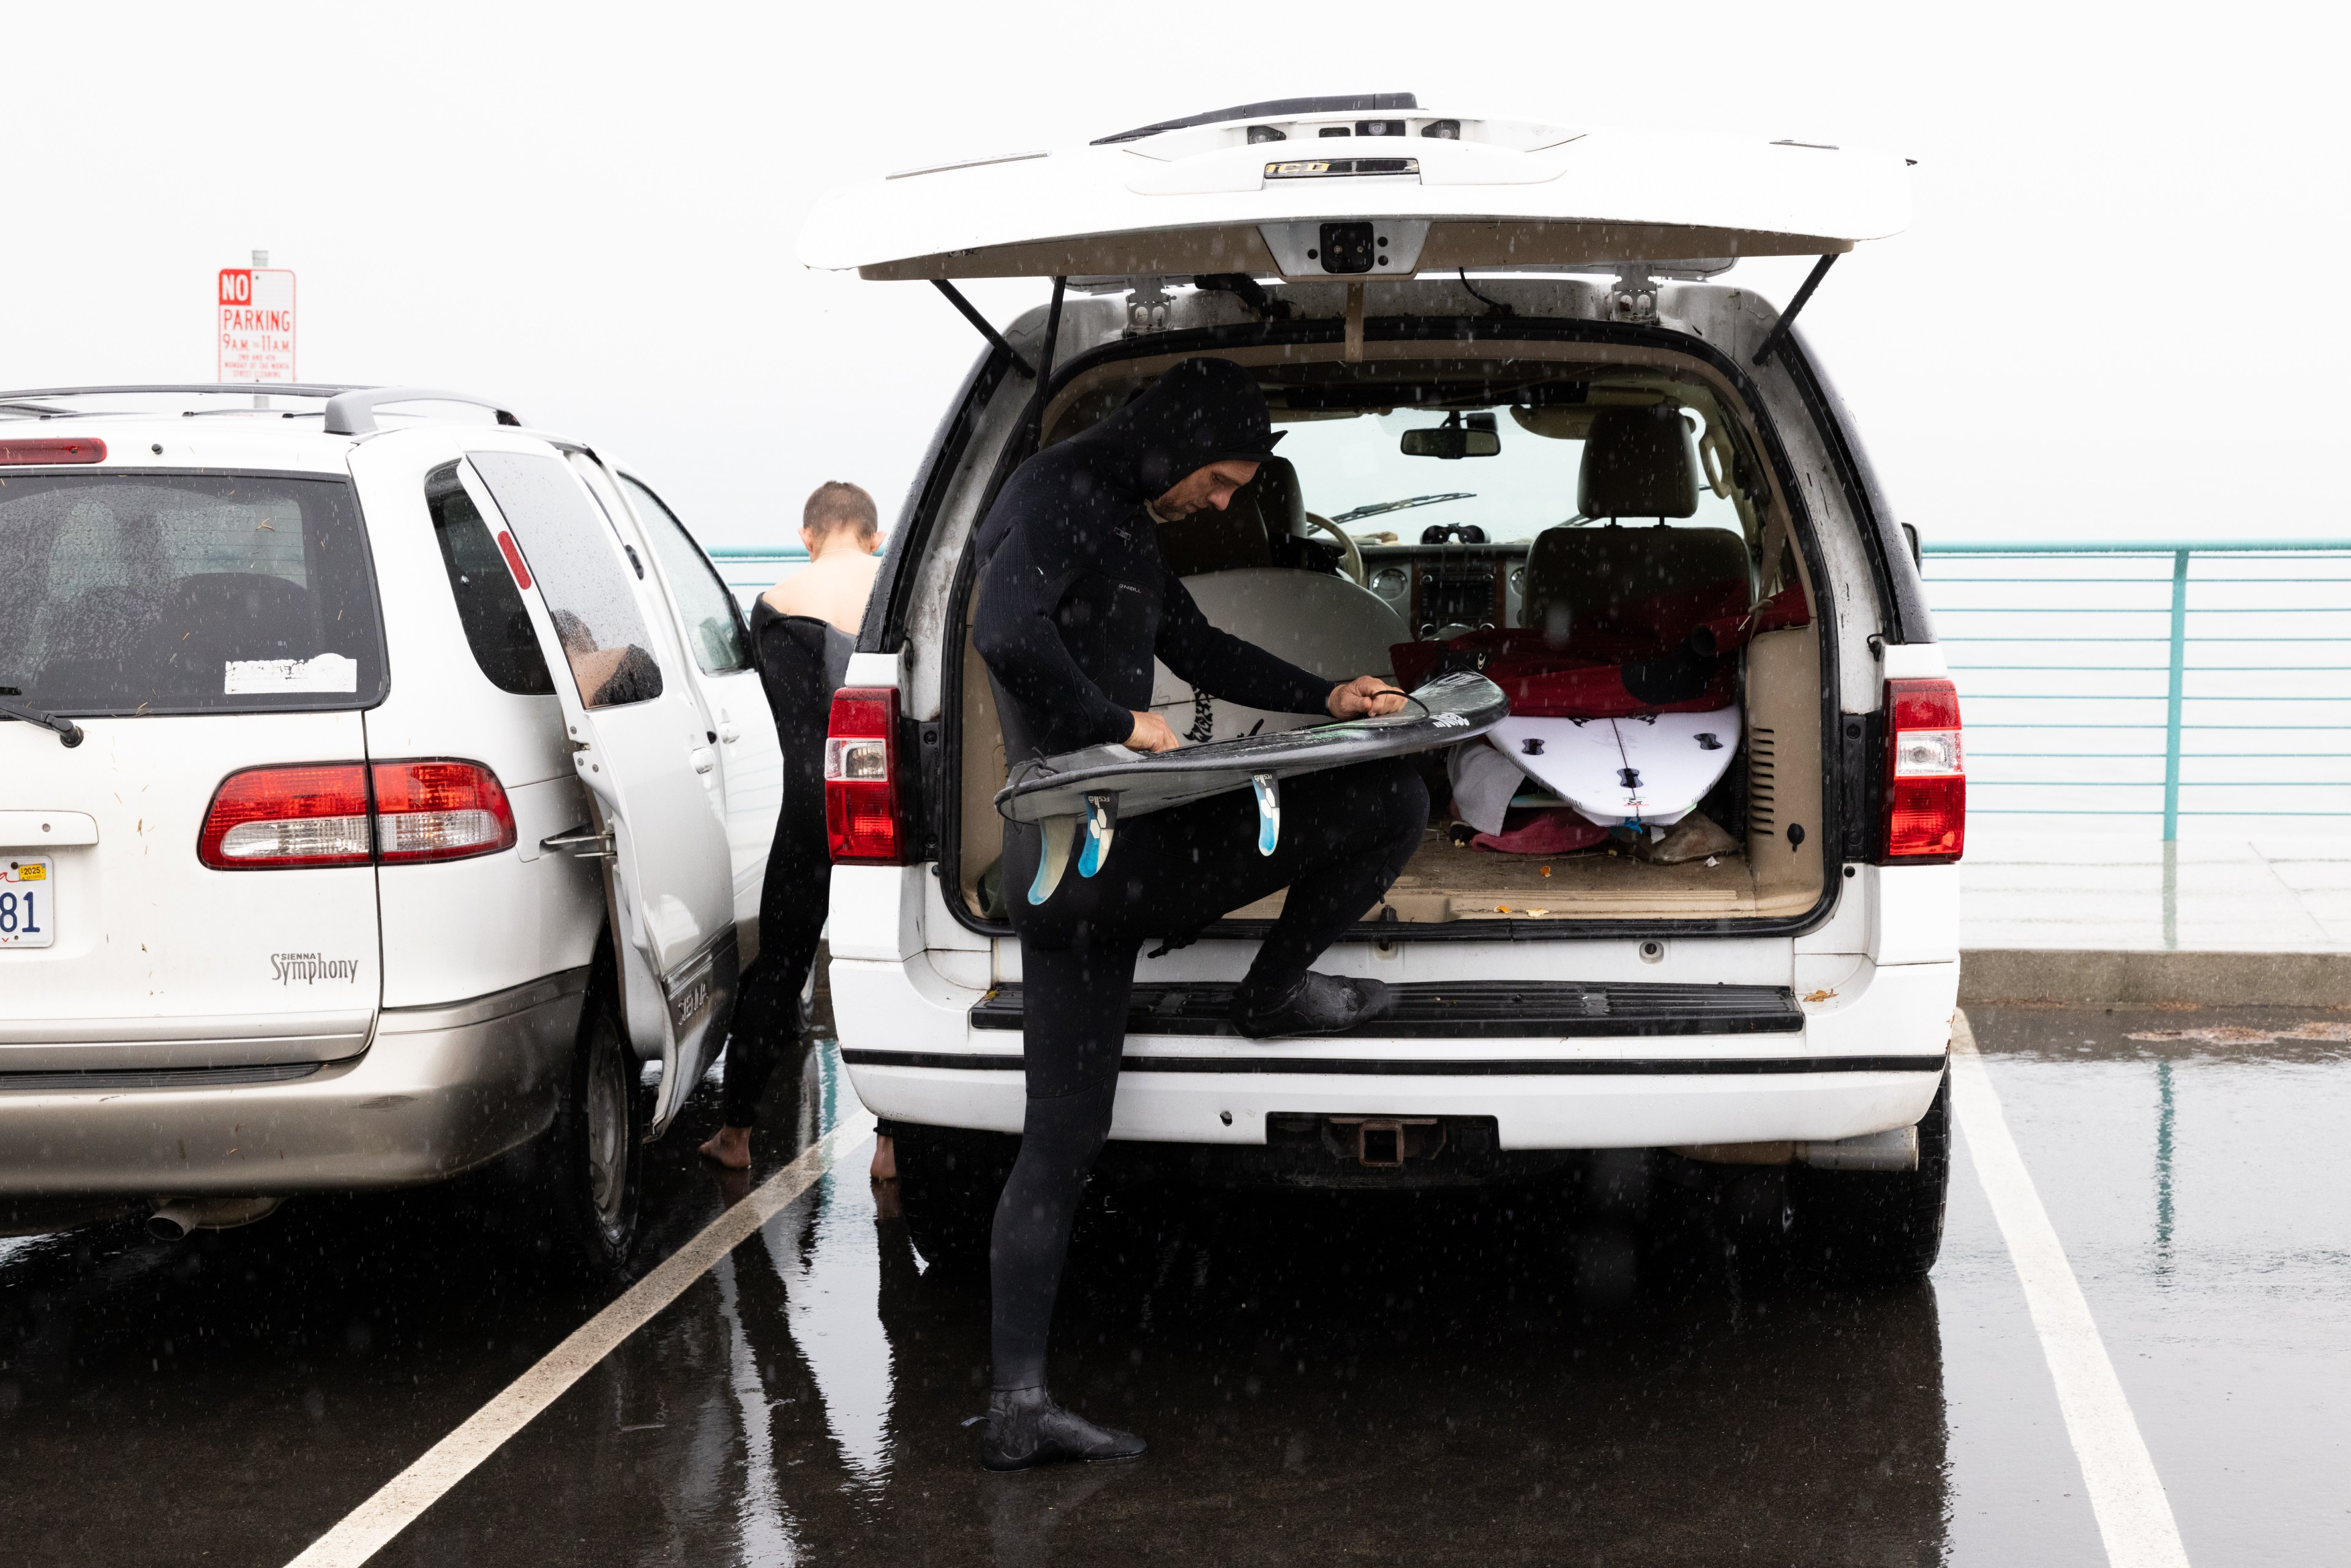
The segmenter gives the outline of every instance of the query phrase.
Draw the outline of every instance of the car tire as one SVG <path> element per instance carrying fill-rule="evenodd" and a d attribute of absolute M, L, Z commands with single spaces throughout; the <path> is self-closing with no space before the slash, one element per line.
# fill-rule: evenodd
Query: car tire
<path fill-rule="evenodd" d="M 1840 1279 L 1853 1282 L 1892 1283 L 1922 1279 L 1937 1260 L 1942 1239 L 1950 1171 L 1950 1088 L 1948 1066 L 1929 1110 L 1917 1124 L 1919 1155 L 1917 1169 L 1904 1172 L 1831 1171 L 1799 1166 L 1787 1170 L 1792 1236 L 1806 1260 Z"/>
<path fill-rule="evenodd" d="M 978 1272 L 987 1266 L 996 1206 L 1018 1152 L 1018 1140 L 1006 1135 L 905 1124 L 893 1124 L 901 1205 L 912 1243 L 928 1265 L 956 1272 Z"/>
<path fill-rule="evenodd" d="M 645 1161 L 646 1103 L 636 1061 L 620 1018 L 617 988 L 608 947 L 600 953 L 583 1004 L 576 1047 L 558 1112 L 545 1139 L 537 1169 L 558 1228 L 572 1257 L 590 1277 L 604 1283 L 625 1280 L 631 1272 L 639 1232 Z"/>

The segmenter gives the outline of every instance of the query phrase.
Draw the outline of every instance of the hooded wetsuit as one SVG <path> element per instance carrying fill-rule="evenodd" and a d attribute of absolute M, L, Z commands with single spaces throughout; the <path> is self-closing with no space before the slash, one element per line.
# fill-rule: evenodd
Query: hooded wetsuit
<path fill-rule="evenodd" d="M 1067 874 L 1041 906 L 1027 902 L 1041 844 L 1035 826 L 1007 822 L 1000 878 L 1022 948 L 1027 1103 L 1022 1147 L 996 1213 L 992 1254 L 994 1383 L 999 1390 L 1043 1385 L 1047 1330 L 1077 1200 L 1109 1130 L 1136 954 L 1144 936 L 1186 936 L 1225 914 L 1287 888 L 1284 907 L 1241 985 L 1249 996 L 1281 995 L 1332 940 L 1375 904 L 1417 845 L 1427 817 L 1427 793 L 1413 766 L 1400 758 L 1285 780 L 1281 834 L 1272 856 L 1257 851 L 1258 808 L 1245 789 L 1120 823 L 1099 875 Z M 1011 761 L 1125 739 L 1150 702 L 1155 654 L 1180 677 L 1219 698 L 1259 709 L 1322 715 L 1333 685 L 1364 671 L 1309 672 L 1211 626 L 1163 561 L 1147 503 L 1200 467 L 1220 460 L 1261 461 L 1274 442 L 1264 398 L 1246 371 L 1228 361 L 1196 358 L 1176 365 L 1124 409 L 1025 462 L 1008 482 L 979 531 L 982 570 L 973 642 L 987 666 Z"/>

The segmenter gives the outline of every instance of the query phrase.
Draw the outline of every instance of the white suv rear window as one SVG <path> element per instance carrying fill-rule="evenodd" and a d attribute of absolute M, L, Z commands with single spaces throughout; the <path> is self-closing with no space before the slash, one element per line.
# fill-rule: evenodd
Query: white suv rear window
<path fill-rule="evenodd" d="M 0 488 L 0 693 L 63 715 L 107 716 L 366 707 L 381 700 L 388 683 L 370 554 L 349 482 L 277 475 L 13 474 Z"/>

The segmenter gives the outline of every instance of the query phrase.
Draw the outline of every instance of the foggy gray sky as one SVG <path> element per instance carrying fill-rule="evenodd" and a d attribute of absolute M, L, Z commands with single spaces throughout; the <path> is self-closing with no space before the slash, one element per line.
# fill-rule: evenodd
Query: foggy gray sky
<path fill-rule="evenodd" d="M 1805 315 L 1813 342 L 1855 410 L 1900 513 L 1934 537 L 2351 535 L 2328 481 L 2343 445 L 2345 315 L 2325 304 L 2342 246 L 2341 12 L 2270 5 L 2151 10 L 1994 4 L 1941 9 L 1763 4 L 1087 7 L 999 3 L 977 5 L 236 7 L 15 7 L 8 21 L 10 218 L 0 255 L 0 384 L 213 379 L 213 275 L 260 246 L 299 274 L 304 379 L 431 383 L 486 391 L 640 467 L 711 544 L 789 538 L 806 491 L 826 477 L 866 483 L 889 517 L 977 338 L 928 287 L 805 272 L 794 236 L 814 194 L 841 181 L 964 155 L 1071 143 L 1162 117 L 1280 95 L 1414 90 L 1425 104 L 1583 124 L 1666 124 L 1886 149 L 1917 158 L 1913 227 L 1844 260 Z M 969 290 L 998 321 L 1044 297 L 1043 284 L 1006 281 Z M 1803 262 L 1744 263 L 1730 277 L 1784 301 Z"/>

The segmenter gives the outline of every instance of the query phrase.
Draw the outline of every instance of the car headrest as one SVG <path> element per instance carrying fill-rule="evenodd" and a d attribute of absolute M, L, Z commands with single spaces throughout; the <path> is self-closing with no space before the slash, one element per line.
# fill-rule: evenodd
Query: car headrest
<path fill-rule="evenodd" d="M 1577 508 L 1586 517 L 1685 518 L 1697 510 L 1698 477 L 1691 434 L 1677 408 L 1663 402 L 1650 407 L 1610 407 L 1596 414 L 1583 448 L 1579 476 Z"/>
<path fill-rule="evenodd" d="M 1293 465 L 1278 456 L 1261 463 L 1257 476 L 1236 492 L 1224 512 L 1210 507 L 1159 528 L 1161 553 L 1170 570 L 1180 579 L 1217 571 L 1274 566 L 1275 541 L 1305 531 L 1303 497 Z"/>
<path fill-rule="evenodd" d="M 1307 532 L 1302 490 L 1293 465 L 1288 459 L 1277 456 L 1261 461 L 1256 478 L 1235 494 L 1230 509 L 1238 512 L 1249 509 L 1259 518 L 1270 540 Z"/>

